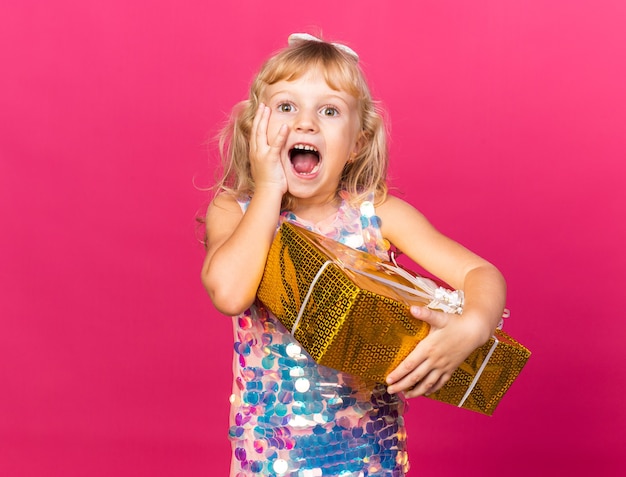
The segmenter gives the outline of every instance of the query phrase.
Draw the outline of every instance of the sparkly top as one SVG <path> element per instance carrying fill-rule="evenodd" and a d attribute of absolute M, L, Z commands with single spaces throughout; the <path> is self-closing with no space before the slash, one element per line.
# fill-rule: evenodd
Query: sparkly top
<path fill-rule="evenodd" d="M 364 381 L 357 377 L 317 364 L 276 318 L 257 301 L 249 310 L 234 318 L 234 380 L 231 406 L 229 436 L 234 446 L 230 477 L 259 476 L 320 477 L 325 476 L 348 477 L 403 477 L 408 469 L 403 413 L 407 405 L 399 396 L 387 394 L 385 386 Z M 281 212 L 281 220 L 295 223 L 352 247 L 386 258 L 389 245 L 380 234 L 380 219 L 376 216 L 372 201 L 365 201 L 358 206 L 352 205 L 344 198 L 336 214 L 317 224 L 305 221 L 288 211 Z M 246 210 L 249 200 L 240 202 L 242 210 Z"/>

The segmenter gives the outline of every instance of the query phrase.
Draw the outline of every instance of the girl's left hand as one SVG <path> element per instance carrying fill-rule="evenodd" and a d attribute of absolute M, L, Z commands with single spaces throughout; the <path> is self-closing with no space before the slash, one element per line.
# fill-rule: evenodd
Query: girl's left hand
<path fill-rule="evenodd" d="M 264 104 L 260 102 L 253 121 L 249 142 L 249 155 L 251 174 L 255 183 L 255 191 L 265 188 L 272 190 L 280 191 L 282 196 L 288 189 L 287 180 L 281 160 L 281 152 L 287 140 L 289 129 L 286 124 L 282 124 L 274 137 L 268 137 L 268 130 L 270 122 L 271 110 Z"/>
<path fill-rule="evenodd" d="M 455 370 L 467 357 L 475 349 L 483 344 L 480 340 L 480 321 L 473 320 L 470 316 L 449 314 L 437 311 L 424 307 L 412 306 L 411 311 L 412 315 L 419 319 L 428 323 L 431 327 L 429 334 L 415 348 L 387 377 L 388 392 L 392 394 L 404 391 L 404 395 L 409 398 L 432 393 L 440 389 L 449 379 Z"/>

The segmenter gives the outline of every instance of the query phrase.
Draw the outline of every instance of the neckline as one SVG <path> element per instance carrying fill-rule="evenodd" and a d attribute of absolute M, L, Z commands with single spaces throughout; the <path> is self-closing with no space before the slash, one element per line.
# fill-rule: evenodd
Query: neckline
<path fill-rule="evenodd" d="M 290 210 L 283 211 L 283 216 L 290 218 L 288 219 L 301 225 L 318 231 L 334 227 L 346 204 L 345 199 L 341 198 L 339 205 L 335 211 L 318 221 L 314 221 L 303 218 Z"/>

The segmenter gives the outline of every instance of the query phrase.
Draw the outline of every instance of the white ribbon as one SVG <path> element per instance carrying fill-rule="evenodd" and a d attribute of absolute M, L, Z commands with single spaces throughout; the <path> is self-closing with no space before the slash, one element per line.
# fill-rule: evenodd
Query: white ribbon
<path fill-rule="evenodd" d="M 315 285 L 321 276 L 326 267 L 330 264 L 335 262 L 328 260 L 322 265 L 313 279 L 309 287 L 309 289 L 301 305 L 299 312 L 295 321 L 292 327 L 291 334 L 295 336 L 295 332 L 300 321 L 302 317 L 307 304 L 312 294 L 313 289 Z"/>
<path fill-rule="evenodd" d="M 486 356 L 480 367 L 469 386 L 460 402 L 459 401 L 458 407 L 462 407 L 467 398 L 468 398 L 476 385 L 482 373 L 489 361 L 499 342 L 499 340 L 493 335 L 494 342 Z"/>
<path fill-rule="evenodd" d="M 432 280 L 419 276 L 414 276 L 398 266 L 385 263 L 380 263 L 381 266 L 401 276 L 419 289 L 406 286 L 391 280 L 347 266 L 345 268 L 380 282 L 414 296 L 430 300 L 426 307 L 449 313 L 462 314 L 464 297 L 461 290 L 452 291 L 438 285 Z"/>

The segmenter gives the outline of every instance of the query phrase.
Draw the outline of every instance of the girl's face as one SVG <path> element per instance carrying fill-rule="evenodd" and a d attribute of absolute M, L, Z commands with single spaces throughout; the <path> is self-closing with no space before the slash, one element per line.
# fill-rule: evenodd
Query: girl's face
<path fill-rule="evenodd" d="M 287 180 L 289 193 L 299 199 L 298 204 L 327 202 L 334 199 L 344 166 L 357 153 L 360 124 L 357 99 L 348 93 L 330 88 L 320 71 L 313 69 L 294 81 L 280 81 L 265 88 L 261 99 L 271 110 L 268 128 L 268 141 L 272 143 L 282 124 L 288 124 L 289 132 L 285 146 L 281 152 L 281 159 Z"/>

